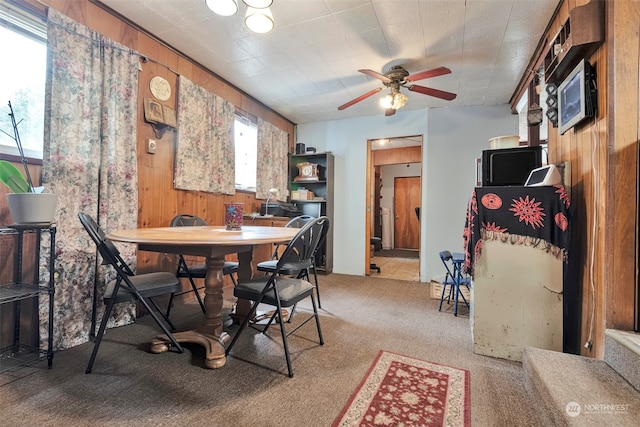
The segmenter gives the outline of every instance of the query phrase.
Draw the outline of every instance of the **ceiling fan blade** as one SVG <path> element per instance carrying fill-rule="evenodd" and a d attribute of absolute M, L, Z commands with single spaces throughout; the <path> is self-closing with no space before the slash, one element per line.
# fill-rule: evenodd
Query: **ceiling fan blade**
<path fill-rule="evenodd" d="M 377 88 L 373 90 L 372 90 L 338 107 L 338 110 L 343 110 L 377 93 L 383 89 L 381 88 Z"/>
<path fill-rule="evenodd" d="M 450 101 L 456 99 L 457 95 L 453 93 L 431 88 L 426 87 L 418 85 L 413 85 L 407 88 L 411 91 L 416 92 Z"/>
<path fill-rule="evenodd" d="M 357 71 L 370 76 L 380 80 L 386 83 L 390 83 L 391 79 L 375 71 L 368 69 L 361 69 Z"/>
<path fill-rule="evenodd" d="M 451 73 L 450 69 L 446 67 L 441 67 L 433 69 L 413 74 L 406 77 L 406 81 L 416 81 L 447 74 Z"/>
<path fill-rule="evenodd" d="M 396 113 L 396 109 L 390 108 L 385 110 L 385 116 L 391 116 L 395 114 Z"/>

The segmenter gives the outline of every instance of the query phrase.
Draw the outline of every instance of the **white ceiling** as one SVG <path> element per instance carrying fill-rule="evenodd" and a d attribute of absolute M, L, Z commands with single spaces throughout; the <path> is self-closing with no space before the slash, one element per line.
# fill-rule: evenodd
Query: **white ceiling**
<path fill-rule="evenodd" d="M 362 68 L 384 73 L 393 65 L 402 65 L 410 74 L 442 66 L 452 69 L 450 74 L 419 81 L 420 85 L 457 93 L 456 100 L 446 101 L 403 89 L 409 99 L 403 109 L 410 110 L 434 107 L 507 104 L 526 68 L 559 0 L 274 0 L 272 8 L 276 28 L 268 34 L 254 34 L 243 25 L 245 7 L 241 0 L 239 13 L 230 17 L 217 16 L 207 8 L 204 0 L 100 0 L 106 5 L 172 47 L 206 67 L 230 83 L 297 124 L 379 114 L 384 118 L 384 111 L 377 101 L 389 88 L 340 112 L 337 107 L 382 85 L 380 81 L 357 71 Z"/>

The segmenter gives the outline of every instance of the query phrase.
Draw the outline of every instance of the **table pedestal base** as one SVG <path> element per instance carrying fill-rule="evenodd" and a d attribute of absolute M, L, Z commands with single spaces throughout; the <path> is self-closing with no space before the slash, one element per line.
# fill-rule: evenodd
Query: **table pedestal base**
<path fill-rule="evenodd" d="M 195 343 L 203 346 L 205 350 L 205 367 L 212 369 L 222 368 L 226 362 L 225 349 L 224 344 L 230 340 L 230 337 L 225 331 L 218 337 L 200 332 L 196 330 L 177 332 L 173 334 L 174 338 L 180 343 Z M 151 343 L 151 347 L 150 351 L 153 353 L 162 353 L 167 351 L 171 345 L 171 341 L 168 336 L 163 334 L 156 337 Z"/>

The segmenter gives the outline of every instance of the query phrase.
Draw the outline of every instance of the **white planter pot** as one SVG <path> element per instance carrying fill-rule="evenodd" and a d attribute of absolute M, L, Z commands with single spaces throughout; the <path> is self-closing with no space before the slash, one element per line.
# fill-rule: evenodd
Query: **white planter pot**
<path fill-rule="evenodd" d="M 15 224 L 48 224 L 54 221 L 54 217 L 58 198 L 56 194 L 42 193 L 10 193 L 6 195 L 9 209 L 13 220 Z"/>

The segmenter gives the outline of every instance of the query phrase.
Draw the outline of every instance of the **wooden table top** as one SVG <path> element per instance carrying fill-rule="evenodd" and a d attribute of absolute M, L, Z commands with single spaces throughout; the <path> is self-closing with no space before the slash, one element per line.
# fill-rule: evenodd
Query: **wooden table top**
<path fill-rule="evenodd" d="M 161 244 L 216 246 L 253 245 L 291 240 L 300 230 L 296 228 L 261 226 L 243 226 L 241 231 L 227 231 L 224 226 L 182 226 L 180 227 L 164 227 L 117 230 L 110 233 L 106 236 L 109 240 L 131 243 L 154 244 Z"/>

